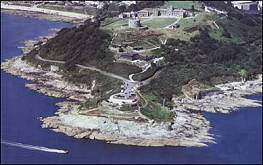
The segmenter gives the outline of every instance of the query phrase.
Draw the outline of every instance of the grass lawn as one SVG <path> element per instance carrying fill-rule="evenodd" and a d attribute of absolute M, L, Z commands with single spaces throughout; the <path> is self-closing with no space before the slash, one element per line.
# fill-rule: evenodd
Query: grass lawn
<path fill-rule="evenodd" d="M 171 111 L 168 107 L 164 106 L 163 107 L 160 103 L 156 103 L 157 99 L 156 96 L 152 95 L 146 95 L 145 98 L 146 99 L 148 103 L 146 107 L 142 107 L 141 109 L 141 113 L 146 116 L 158 122 L 167 122 L 172 120 L 173 116 Z"/>
<path fill-rule="evenodd" d="M 199 31 L 195 31 L 191 33 L 184 31 L 185 28 L 189 28 L 194 27 L 198 25 L 205 25 L 210 24 L 212 17 L 212 15 L 210 14 L 205 13 L 201 13 L 192 18 L 184 18 L 180 19 L 180 20 L 177 24 L 181 25 L 179 27 L 179 28 L 173 30 L 167 29 L 163 29 L 160 31 L 167 35 L 165 36 L 168 38 L 172 38 L 179 39 L 187 41 L 192 37 L 199 34 Z"/>
<path fill-rule="evenodd" d="M 177 23 L 179 24 L 181 29 L 187 28 L 188 27 L 192 27 L 198 25 L 202 25 L 207 24 L 208 21 L 212 20 L 213 15 L 208 13 L 201 13 L 197 15 L 193 18 L 183 18 Z"/>
<path fill-rule="evenodd" d="M 183 29 L 187 27 L 192 27 L 193 26 L 195 22 L 195 18 L 190 18 L 188 19 L 182 19 L 177 23 L 179 24 L 181 29 Z"/>
<path fill-rule="evenodd" d="M 150 28 L 163 28 L 173 23 L 178 19 L 175 18 L 154 18 L 148 21 L 143 22 L 142 25 L 144 26 L 148 26 Z"/>
<path fill-rule="evenodd" d="M 211 37 L 217 40 L 222 41 L 237 43 L 237 44 L 241 42 L 240 38 L 238 36 L 234 36 L 233 33 L 231 38 L 224 37 L 223 34 L 223 30 L 222 28 L 218 28 L 220 29 L 209 32 L 210 37 Z"/>
<path fill-rule="evenodd" d="M 108 29 L 110 29 L 117 30 L 121 28 L 121 26 L 126 27 L 128 27 L 128 20 L 124 19 L 119 19 L 117 20 L 116 20 L 111 23 L 110 23 L 103 27 L 103 28 Z"/>
<path fill-rule="evenodd" d="M 195 8 L 195 9 L 199 9 L 201 5 L 200 4 L 199 2 L 195 1 L 168 1 L 167 5 L 171 6 L 169 5 L 171 5 L 176 8 L 191 9 L 192 7 L 193 4 Z"/>
<path fill-rule="evenodd" d="M 187 41 L 191 40 L 189 39 L 199 34 L 199 31 L 195 31 L 191 33 L 188 33 L 184 31 L 180 28 L 178 29 L 173 30 L 167 29 L 162 29 L 161 32 L 162 32 L 166 35 L 163 35 L 167 38 L 171 38 L 178 39 L 186 41 Z"/>
<path fill-rule="evenodd" d="M 171 112 L 168 108 L 161 105 L 162 104 L 150 102 L 148 106 L 144 108 L 141 109 L 141 113 L 146 116 L 158 122 L 164 122 L 171 121 L 172 117 L 172 113 Z"/>

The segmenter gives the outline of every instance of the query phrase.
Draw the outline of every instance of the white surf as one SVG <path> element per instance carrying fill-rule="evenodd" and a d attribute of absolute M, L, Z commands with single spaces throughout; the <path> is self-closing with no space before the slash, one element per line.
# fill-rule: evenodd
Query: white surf
<path fill-rule="evenodd" d="M 17 143 L 15 142 L 1 141 L 1 144 L 7 145 L 11 146 L 18 147 L 30 150 L 35 150 L 47 152 L 60 153 L 67 153 L 69 152 L 65 150 L 55 149 L 50 148 L 39 146 L 35 146 L 27 144 Z"/>

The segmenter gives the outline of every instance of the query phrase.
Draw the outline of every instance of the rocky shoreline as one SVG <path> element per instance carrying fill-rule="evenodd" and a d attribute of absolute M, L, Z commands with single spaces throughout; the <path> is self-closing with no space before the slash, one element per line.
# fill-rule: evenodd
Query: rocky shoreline
<path fill-rule="evenodd" d="M 176 98 L 173 100 L 177 106 L 178 109 L 191 109 L 191 111 L 204 112 L 208 112 L 217 113 L 215 112 L 224 113 L 229 113 L 232 111 L 236 110 L 240 107 L 259 107 L 263 105 L 257 101 L 245 98 L 246 96 L 251 95 L 262 93 L 262 75 L 258 75 L 257 79 L 249 81 L 243 82 L 234 82 L 223 84 L 219 84 L 215 86 L 218 90 L 218 91 L 213 93 L 210 95 L 205 96 L 201 99 L 196 100 L 187 98 L 180 99 L 176 99 Z"/>
<path fill-rule="evenodd" d="M 142 122 L 134 120 L 127 120 L 124 118 L 117 119 L 113 117 L 108 118 L 94 115 L 83 115 L 78 113 L 78 104 L 93 96 L 90 93 L 90 89 L 83 90 L 76 85 L 63 81 L 61 75 L 34 67 L 22 60 L 20 56 L 1 63 L 1 69 L 11 74 L 31 81 L 33 83 L 26 84 L 26 87 L 49 96 L 66 98 L 66 102 L 58 103 L 59 109 L 57 113 L 58 116 L 49 117 L 41 119 L 43 128 L 50 128 L 57 132 L 62 132 L 69 136 L 73 136 L 76 138 L 85 138 L 103 140 L 107 141 L 109 143 L 145 146 L 163 146 L 167 145 L 172 146 L 206 146 L 206 144 L 204 143 L 213 142 L 211 135 L 208 132 L 210 128 L 209 123 L 200 113 L 192 113 L 184 111 L 176 111 L 175 123 L 172 127 L 172 130 L 169 130 L 170 123 L 160 123 Z"/>
<path fill-rule="evenodd" d="M 238 107 L 248 106 L 250 107 L 263 106 L 256 101 L 243 98 L 243 96 L 262 92 L 262 75 L 259 79 L 243 83 L 239 82 L 234 82 L 226 84 L 216 85 L 221 90 L 220 94 L 205 97 L 199 100 L 192 100 L 185 98 L 181 100 L 173 110 L 175 114 L 173 124 L 169 123 L 159 123 L 136 120 L 137 116 L 128 119 L 122 116 L 128 115 L 115 110 L 106 109 L 108 112 L 96 109 L 96 113 L 92 113 L 80 114 L 78 108 L 79 104 L 92 97 L 90 89 L 84 89 L 77 85 L 65 82 L 60 74 L 56 73 L 32 66 L 26 62 L 21 60 L 21 56 L 6 61 L 1 64 L 1 69 L 11 74 L 32 81 L 25 86 L 46 95 L 66 99 L 66 101 L 57 104 L 59 109 L 55 116 L 41 119 L 43 128 L 49 128 L 57 132 L 61 132 L 67 135 L 77 138 L 83 138 L 103 140 L 108 143 L 132 145 L 145 146 L 205 146 L 209 143 L 213 143 L 213 135 L 209 134 L 210 124 L 203 116 L 201 112 L 205 111 L 210 112 L 215 112 L 228 113 Z M 113 113 L 116 116 L 108 116 Z"/>
<path fill-rule="evenodd" d="M 175 113 L 172 123 L 157 123 L 153 121 L 145 120 L 138 111 L 132 112 L 124 112 L 112 107 L 105 101 L 102 105 L 97 108 L 84 110 L 80 111 L 78 108 L 80 104 L 93 97 L 91 94 L 91 87 L 84 87 L 80 84 L 73 84 L 65 81 L 59 72 L 53 72 L 40 66 L 36 67 L 22 60 L 22 56 L 18 56 L 1 63 L 1 69 L 8 73 L 25 79 L 31 81 L 24 86 L 30 89 L 49 96 L 60 98 L 65 98 L 65 101 L 56 104 L 59 108 L 55 116 L 43 118 L 41 117 L 42 127 L 51 129 L 56 132 L 60 132 L 75 138 L 82 138 L 102 140 L 108 143 L 119 144 L 143 146 L 196 146 L 200 147 L 207 146 L 208 143 L 214 143 L 213 135 L 209 133 L 211 127 L 209 122 L 202 114 L 202 112 L 212 112 L 229 113 L 239 107 L 257 107 L 263 105 L 257 101 L 244 98 L 244 96 L 258 93 L 262 93 L 262 75 L 259 75 L 258 79 L 251 81 L 243 82 L 235 82 L 217 85 L 219 91 L 198 100 L 194 100 L 189 98 L 174 98 L 174 101 L 177 106 L 171 110 Z M 23 50 L 24 53 L 29 52 L 37 41 L 26 41 Z M 52 35 L 45 37 L 48 38 L 52 37 Z"/>

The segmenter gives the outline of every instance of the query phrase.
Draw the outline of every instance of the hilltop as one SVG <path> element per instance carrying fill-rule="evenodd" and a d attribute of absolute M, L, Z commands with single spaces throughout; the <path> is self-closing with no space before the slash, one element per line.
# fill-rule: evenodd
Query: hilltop
<path fill-rule="evenodd" d="M 126 64 L 122 63 L 114 63 L 114 56 L 112 52 L 108 49 L 111 39 L 110 34 L 103 30 L 99 29 L 99 22 L 92 22 L 91 20 L 87 20 L 84 25 L 81 25 L 77 27 L 68 28 L 64 28 L 59 31 L 55 37 L 50 39 L 44 44 L 34 49 L 25 56 L 25 59 L 41 64 L 41 61 L 36 60 L 34 56 L 38 55 L 43 58 L 51 60 L 56 60 L 65 62 L 64 66 L 65 70 L 71 71 L 76 69 L 76 64 L 81 64 L 87 66 L 94 66 L 101 69 L 107 70 L 120 75 L 127 77 L 130 73 L 139 72 L 140 68 Z"/>

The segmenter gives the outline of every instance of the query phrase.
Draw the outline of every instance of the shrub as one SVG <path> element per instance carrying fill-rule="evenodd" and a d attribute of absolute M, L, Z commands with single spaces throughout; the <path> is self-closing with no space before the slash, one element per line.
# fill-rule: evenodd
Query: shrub
<path fill-rule="evenodd" d="M 172 116 L 173 116 L 171 111 L 168 108 L 161 105 L 157 103 L 150 102 L 148 106 L 144 108 L 141 109 L 141 113 L 146 116 L 158 122 L 165 122 L 170 121 L 172 120 Z"/>

